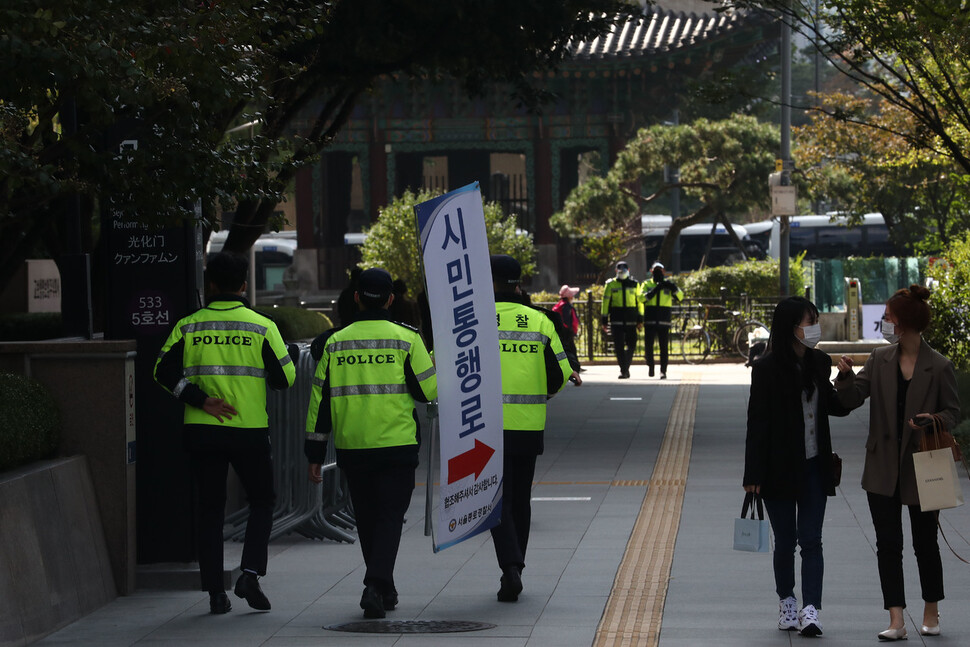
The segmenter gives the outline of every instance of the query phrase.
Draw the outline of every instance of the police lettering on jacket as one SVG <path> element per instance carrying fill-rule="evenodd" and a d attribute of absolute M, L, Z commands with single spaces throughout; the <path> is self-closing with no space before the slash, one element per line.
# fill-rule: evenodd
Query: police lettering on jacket
<path fill-rule="evenodd" d="M 253 341 L 251 337 L 235 334 L 208 334 L 204 335 L 191 335 L 191 345 L 196 346 L 200 344 L 207 345 L 218 345 L 251 346 Z"/>
<path fill-rule="evenodd" d="M 345 364 L 350 365 L 379 364 L 388 364 L 395 363 L 395 359 L 394 354 L 376 353 L 370 354 L 342 355 L 335 355 L 337 366 Z"/>
<path fill-rule="evenodd" d="M 527 353 L 534 354 L 540 352 L 540 345 L 537 343 L 519 343 L 508 341 L 501 341 L 500 343 L 502 352 L 513 353 Z"/>

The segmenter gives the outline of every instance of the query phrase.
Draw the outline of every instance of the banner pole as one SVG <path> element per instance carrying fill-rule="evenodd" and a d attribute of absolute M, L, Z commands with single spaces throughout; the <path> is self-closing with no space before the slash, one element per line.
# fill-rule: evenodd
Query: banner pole
<path fill-rule="evenodd" d="M 435 445 L 435 441 L 438 429 L 437 405 L 433 403 L 428 405 L 427 416 L 430 422 L 430 429 L 428 443 L 428 453 L 426 487 L 425 520 L 424 536 L 433 538 L 433 515 L 434 509 L 433 502 L 434 480 L 434 463 L 436 452 Z"/>

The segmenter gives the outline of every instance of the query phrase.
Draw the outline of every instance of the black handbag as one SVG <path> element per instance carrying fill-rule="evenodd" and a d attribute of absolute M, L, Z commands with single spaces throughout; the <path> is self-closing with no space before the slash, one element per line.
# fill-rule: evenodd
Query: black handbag
<path fill-rule="evenodd" d="M 832 464 L 831 468 L 832 474 L 832 487 L 838 487 L 840 486 L 842 475 L 842 465 L 843 463 L 841 457 L 833 451 L 831 457 Z"/>

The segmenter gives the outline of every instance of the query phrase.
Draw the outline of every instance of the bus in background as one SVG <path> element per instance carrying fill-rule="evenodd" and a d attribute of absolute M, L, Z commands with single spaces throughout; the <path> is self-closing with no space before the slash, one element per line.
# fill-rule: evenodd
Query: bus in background
<path fill-rule="evenodd" d="M 734 224 L 732 228 L 744 247 L 744 254 L 737 247 L 722 224 L 703 223 L 689 226 L 680 231 L 680 271 L 689 271 L 699 269 L 703 260 L 704 267 L 727 265 L 749 258 L 762 259 L 766 257 L 765 248 L 751 238 L 745 226 Z M 661 245 L 671 223 L 671 217 L 660 215 L 645 215 L 640 217 L 648 268 L 658 258 Z M 711 239 L 712 226 L 715 231 Z"/>
<path fill-rule="evenodd" d="M 805 260 L 837 258 L 852 256 L 905 256 L 905 250 L 899 250 L 890 241 L 888 229 L 880 213 L 864 214 L 862 223 L 851 227 L 847 226 L 848 218 L 841 216 L 823 215 L 793 216 L 789 218 L 790 226 L 789 254 L 792 258 L 805 251 Z M 743 225 L 751 238 L 762 246 L 772 258 L 780 258 L 780 222 L 776 218 Z"/>

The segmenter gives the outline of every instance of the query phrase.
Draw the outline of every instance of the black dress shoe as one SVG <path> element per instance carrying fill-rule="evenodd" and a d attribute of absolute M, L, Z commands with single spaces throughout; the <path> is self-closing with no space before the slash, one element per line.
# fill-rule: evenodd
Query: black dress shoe
<path fill-rule="evenodd" d="M 648 369 L 648 373 L 649 377 L 654 377 L 655 374 L 655 370 L 653 366 L 650 366 Z"/>
<path fill-rule="evenodd" d="M 231 602 L 225 591 L 219 592 L 210 592 L 209 596 L 210 610 L 210 614 L 223 614 L 228 613 L 231 609 Z"/>
<path fill-rule="evenodd" d="M 498 601 L 503 602 L 516 602 L 519 594 L 523 588 L 519 566 L 508 566 L 503 568 L 503 574 L 500 580 L 500 589 L 497 594 Z"/>
<path fill-rule="evenodd" d="M 382 599 L 383 606 L 386 611 L 390 611 L 395 609 L 399 601 L 398 594 L 395 590 L 394 592 L 388 593 L 383 594 Z"/>
<path fill-rule="evenodd" d="M 383 596 L 374 585 L 368 585 L 363 592 L 360 602 L 360 606 L 364 612 L 364 617 L 370 619 L 385 618 L 385 608 L 383 602 Z"/>
<path fill-rule="evenodd" d="M 261 589 L 256 576 L 248 572 L 244 572 L 237 580 L 235 587 L 234 592 L 237 597 L 246 599 L 250 607 L 257 610 L 266 611 L 271 609 L 271 604 Z"/>

